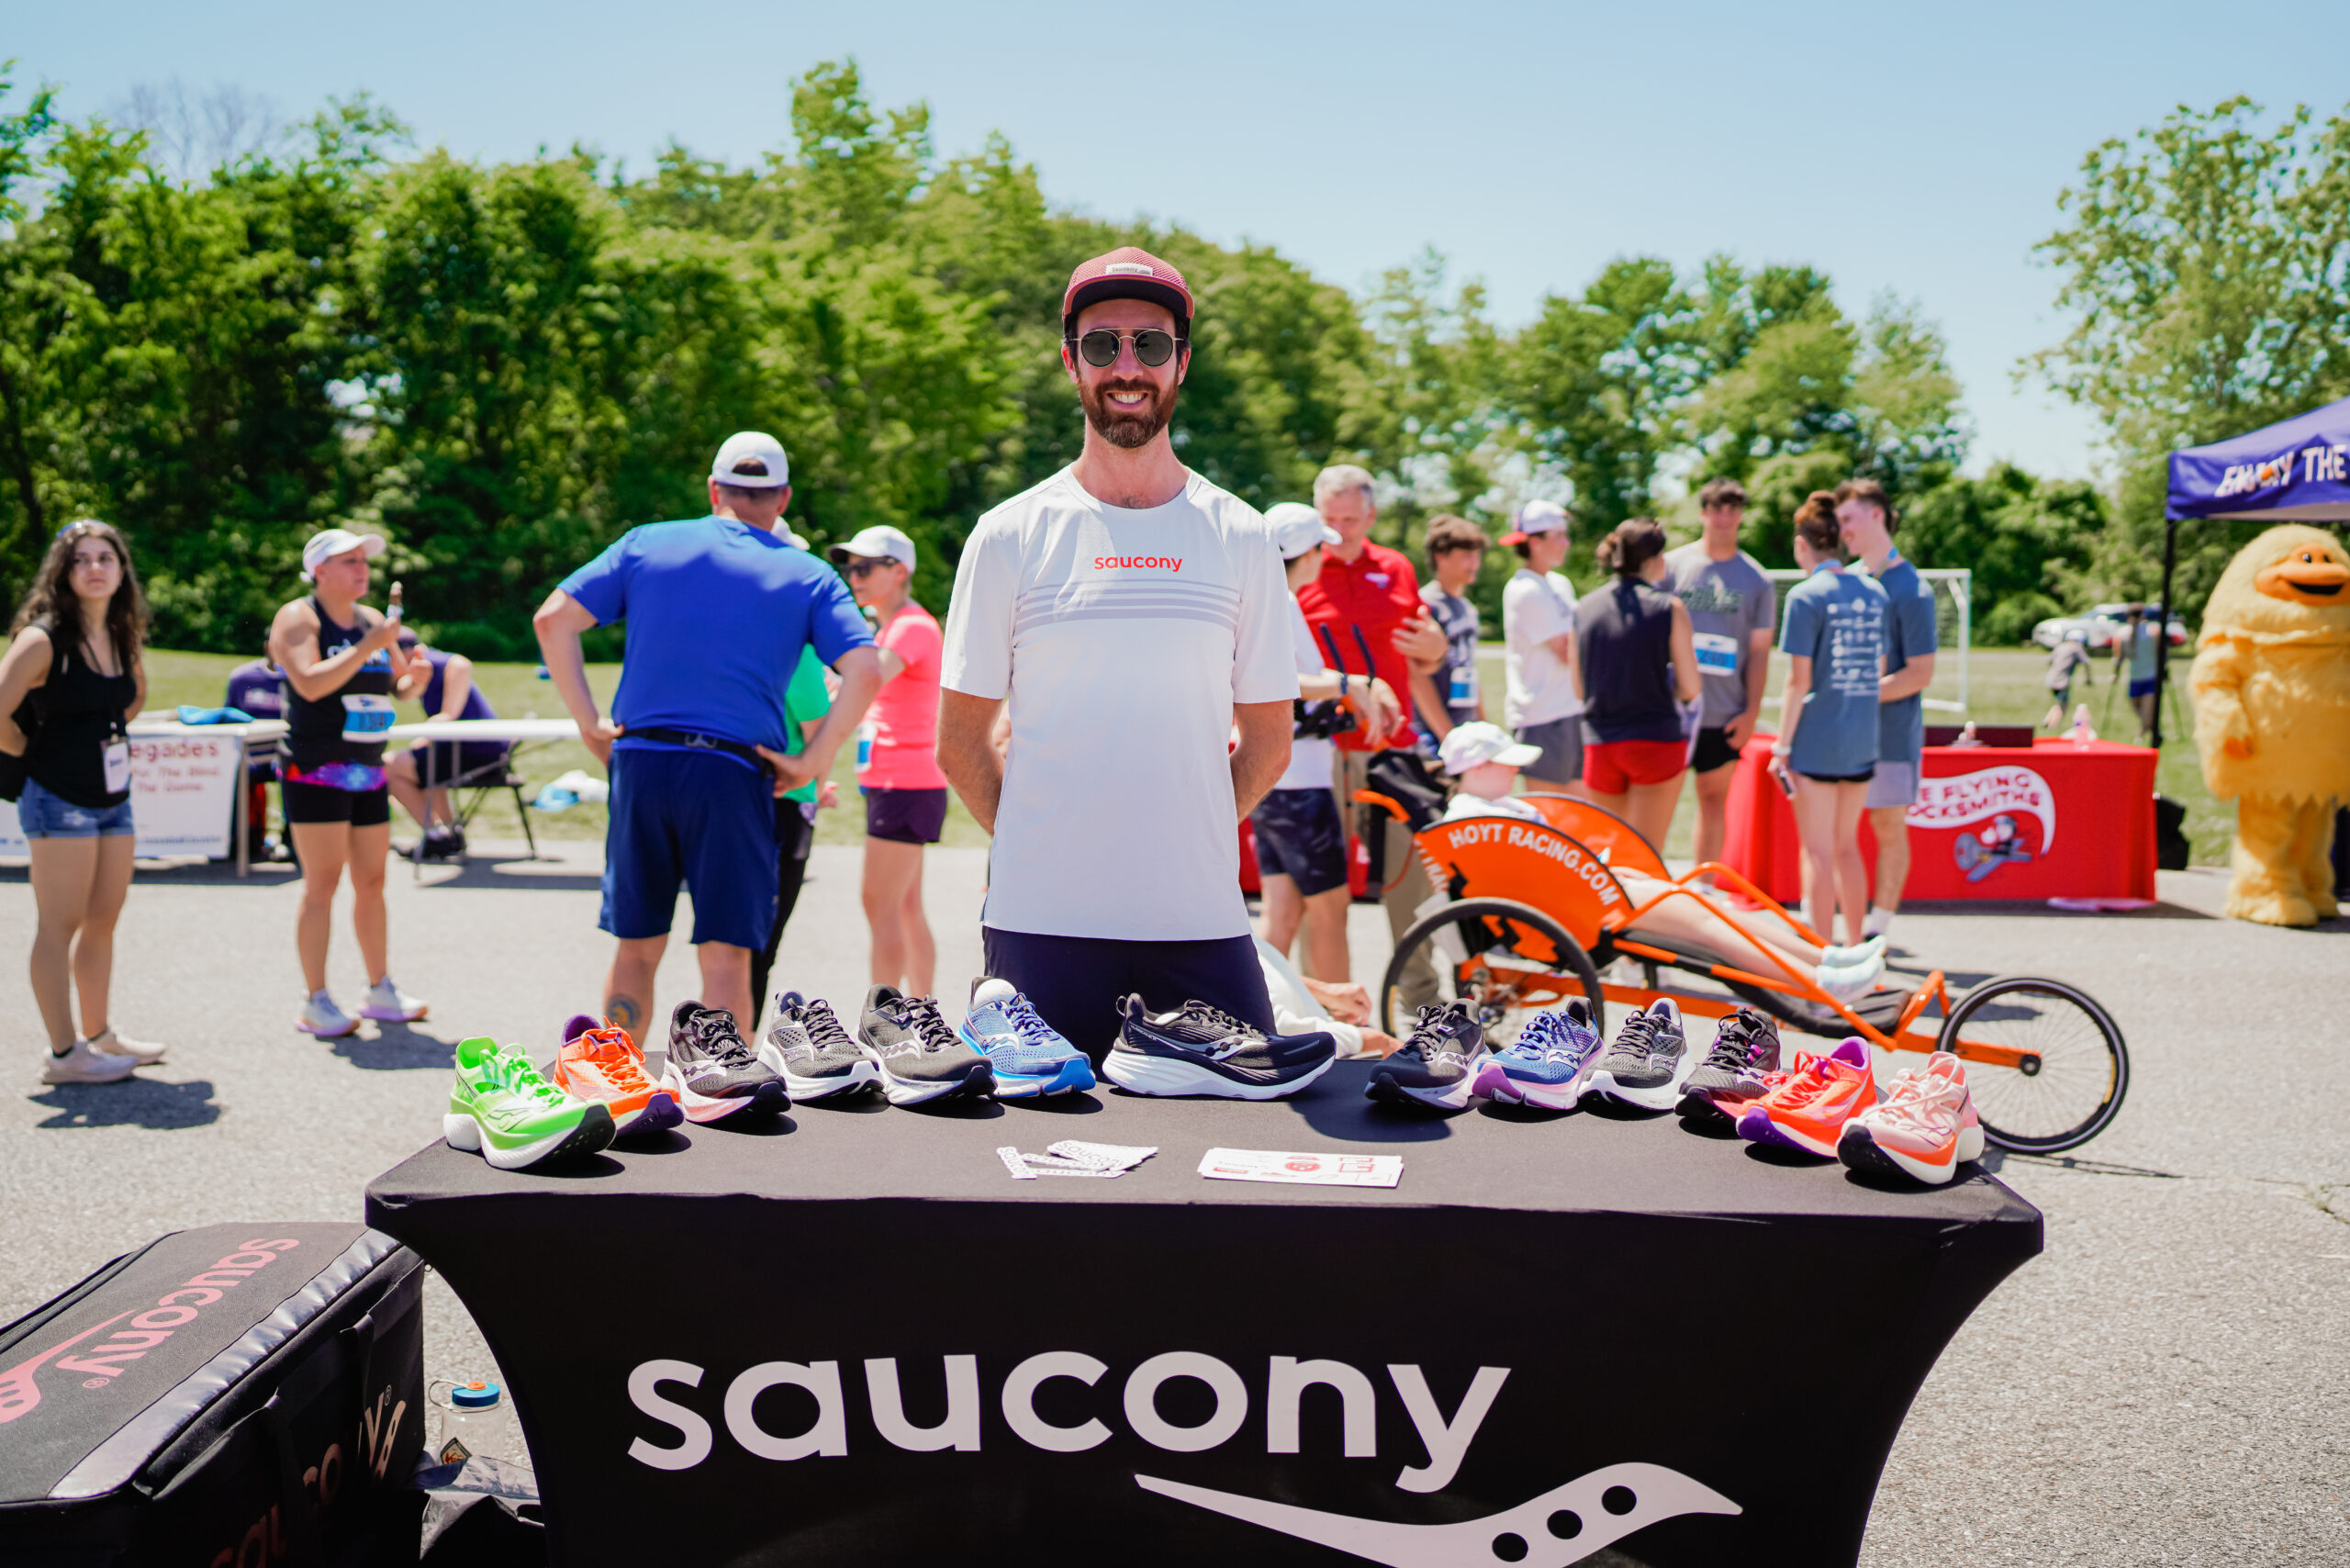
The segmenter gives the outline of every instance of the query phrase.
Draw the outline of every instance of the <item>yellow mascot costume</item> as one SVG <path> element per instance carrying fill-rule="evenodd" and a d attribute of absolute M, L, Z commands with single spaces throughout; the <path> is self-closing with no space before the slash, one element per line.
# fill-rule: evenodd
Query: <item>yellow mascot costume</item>
<path fill-rule="evenodd" d="M 2239 818 L 2226 913 L 2271 925 L 2305 926 L 2338 913 L 2329 855 L 2335 806 L 2350 798 L 2350 554 L 2334 535 L 2304 524 L 2270 528 L 2232 559 L 2208 603 L 2191 678 L 2198 742 L 2206 779 L 2215 797 L 2239 799 Z"/>

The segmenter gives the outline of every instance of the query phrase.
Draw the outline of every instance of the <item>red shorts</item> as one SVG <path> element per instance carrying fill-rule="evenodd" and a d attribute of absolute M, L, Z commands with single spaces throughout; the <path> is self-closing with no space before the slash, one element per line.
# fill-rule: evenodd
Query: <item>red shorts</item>
<path fill-rule="evenodd" d="M 1595 793 L 1609 795 L 1624 794 L 1634 784 L 1648 785 L 1667 782 L 1684 770 L 1687 761 L 1687 743 L 1678 740 L 1635 740 L 1586 744 L 1583 755 L 1583 784 Z"/>

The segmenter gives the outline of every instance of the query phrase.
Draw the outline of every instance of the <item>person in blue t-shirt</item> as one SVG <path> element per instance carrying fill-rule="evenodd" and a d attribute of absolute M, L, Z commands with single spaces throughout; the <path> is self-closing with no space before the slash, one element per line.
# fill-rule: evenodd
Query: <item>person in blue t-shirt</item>
<path fill-rule="evenodd" d="M 1886 594 L 1874 580 L 1844 567 L 1838 553 L 1840 533 L 1832 493 L 1821 491 L 1810 494 L 1796 515 L 1795 555 L 1807 578 L 1786 595 L 1779 645 L 1790 656 L 1790 670 L 1783 691 L 1781 734 L 1774 747 L 1772 771 L 1792 798 L 1798 833 L 1810 868 L 1808 920 L 1821 938 L 1833 940 L 1833 915 L 1841 905 L 1848 946 L 1862 945 L 1868 881 L 1856 834 L 1878 754 L 1878 696 L 1884 661 Z"/>
<path fill-rule="evenodd" d="M 224 703 L 257 720 L 281 721 L 285 716 L 284 673 L 265 655 L 233 667 L 229 675 Z M 274 750 L 267 754 L 249 754 L 246 778 L 248 796 L 248 857 L 256 861 L 267 861 L 267 785 L 278 777 L 278 757 Z"/>
<path fill-rule="evenodd" d="M 680 881 L 691 893 L 703 1006 L 726 1010 L 746 1030 L 757 1017 L 750 983 L 753 958 L 771 935 L 778 890 L 774 798 L 826 775 L 879 687 L 880 668 L 870 633 L 841 577 L 778 529 L 790 498 L 788 456 L 771 435 L 746 431 L 721 446 L 709 480 L 711 517 L 638 526 L 563 581 L 533 618 L 546 666 L 588 747 L 610 771 L 610 813 L 600 926 L 618 940 L 602 1012 L 641 1042 L 653 1021 L 654 975 L 666 946 Z M 789 753 L 787 694 L 805 648 L 841 675 L 842 688 L 830 712 L 796 754 Z M 587 628 L 627 622 L 623 667 L 610 719 L 600 714 L 588 683 L 580 639 Z"/>
<path fill-rule="evenodd" d="M 386 779 L 395 800 L 424 831 L 421 858 L 433 861 L 462 855 L 466 845 L 451 803 L 449 786 L 453 780 L 476 784 L 502 778 L 509 744 L 497 740 L 420 742 L 386 759 Z M 415 632 L 403 629 L 399 644 L 428 673 L 419 696 L 426 720 L 489 720 L 498 715 L 473 678 L 471 659 L 422 644 Z"/>
<path fill-rule="evenodd" d="M 1863 928 L 1870 937 L 1888 934 L 1903 891 L 1911 858 L 1907 812 L 1919 797 L 1924 742 L 1923 693 L 1933 678 L 1938 634 L 1935 602 L 1931 589 L 1893 544 L 1892 532 L 1897 518 L 1885 487 L 1873 479 L 1843 483 L 1835 493 L 1841 540 L 1887 595 L 1885 671 L 1879 689 L 1879 743 L 1877 765 L 1867 793 L 1868 820 L 1878 848 L 1874 892 Z"/>

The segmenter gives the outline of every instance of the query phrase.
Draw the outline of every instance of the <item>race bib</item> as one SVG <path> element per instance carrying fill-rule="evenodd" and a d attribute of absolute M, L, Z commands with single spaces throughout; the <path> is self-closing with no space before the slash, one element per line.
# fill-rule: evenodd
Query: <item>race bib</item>
<path fill-rule="evenodd" d="M 345 713 L 341 735 L 345 741 L 358 743 L 378 743 L 396 721 L 395 702 L 387 696 L 346 693 L 341 700 Z"/>
<path fill-rule="evenodd" d="M 1451 670 L 1448 700 L 1449 706 L 1457 708 L 1469 707 L 1475 702 L 1477 695 L 1476 675 L 1472 666 L 1466 665 L 1455 665 Z"/>
<path fill-rule="evenodd" d="M 1738 667 L 1738 643 L 1729 635 L 1701 632 L 1694 634 L 1695 657 L 1702 673 L 1716 675 L 1734 675 Z"/>
<path fill-rule="evenodd" d="M 128 790 L 130 784 L 130 753 L 126 740 L 116 740 L 106 745 L 103 752 L 104 786 L 107 794 L 118 793 Z"/>

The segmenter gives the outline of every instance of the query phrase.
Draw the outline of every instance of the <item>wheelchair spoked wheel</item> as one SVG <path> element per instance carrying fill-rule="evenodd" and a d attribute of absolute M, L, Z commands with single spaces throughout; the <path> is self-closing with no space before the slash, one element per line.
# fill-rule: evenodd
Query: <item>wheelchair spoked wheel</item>
<path fill-rule="evenodd" d="M 1588 1002 L 1595 1025 L 1604 1029 L 1604 997 L 1597 970 L 1588 952 L 1551 917 L 1516 901 L 1491 898 L 1459 901 L 1419 919 L 1398 940 L 1378 992 L 1381 1029 L 1400 1038 L 1408 1036 L 1414 1015 L 1401 1000 L 1402 981 L 1416 958 L 1423 958 L 1435 969 L 1437 1001 L 1471 1000 L 1494 1050 L 1507 1047 L 1534 1014 L 1556 1006 L 1579 991 Z"/>
<path fill-rule="evenodd" d="M 2079 990 L 2058 980 L 2031 977 L 2001 977 L 1979 985 L 1954 1002 L 1941 1032 L 1939 1047 L 1965 1059 L 1967 1082 L 1987 1142 L 2015 1152 L 2046 1154 L 2073 1149 L 2103 1131 L 2121 1107 L 2129 1084 L 2129 1062 L 2121 1031 L 2100 1005 Z M 1968 1043 L 1979 1043 L 2025 1054 L 2020 1068 L 1969 1058 Z"/>

